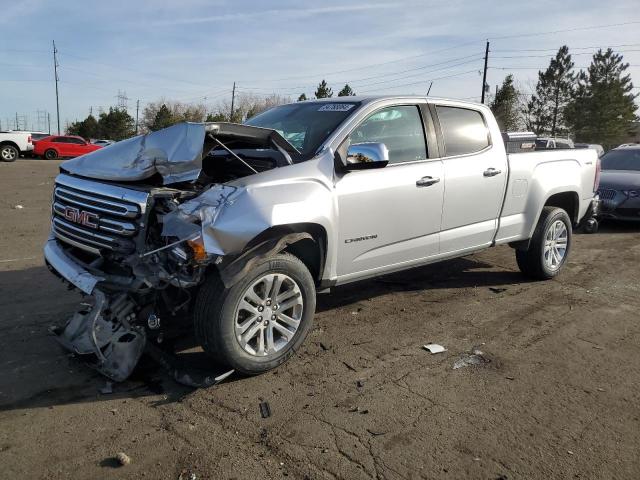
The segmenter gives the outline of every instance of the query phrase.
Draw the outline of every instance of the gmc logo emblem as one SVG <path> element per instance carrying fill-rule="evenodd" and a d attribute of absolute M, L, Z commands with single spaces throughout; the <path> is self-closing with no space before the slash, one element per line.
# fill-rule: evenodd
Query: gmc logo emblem
<path fill-rule="evenodd" d="M 70 221 L 90 228 L 97 229 L 98 227 L 99 216 L 97 214 L 81 210 L 77 208 L 71 207 L 65 207 L 63 214 L 66 219 Z"/>

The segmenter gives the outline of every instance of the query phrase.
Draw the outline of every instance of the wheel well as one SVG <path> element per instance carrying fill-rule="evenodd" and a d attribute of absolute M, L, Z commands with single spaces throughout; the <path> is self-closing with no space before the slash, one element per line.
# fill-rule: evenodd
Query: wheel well
<path fill-rule="evenodd" d="M 327 236 L 325 229 L 321 225 L 310 223 L 297 223 L 299 224 L 281 225 L 272 227 L 264 231 L 254 238 L 246 248 L 250 248 L 272 238 L 278 238 L 291 233 L 307 233 L 313 237 L 313 240 L 306 238 L 287 246 L 284 251 L 289 253 L 295 256 L 302 261 L 309 270 L 316 283 L 320 281 L 324 268 L 326 256 Z"/>
<path fill-rule="evenodd" d="M 0 146 L 9 145 L 13 146 L 19 151 L 17 152 L 21 152 L 21 150 L 18 145 L 14 142 L 10 141 L 2 141 L 4 142 L 0 142 Z"/>
<path fill-rule="evenodd" d="M 561 192 L 553 195 L 547 199 L 544 206 L 551 206 L 561 208 L 565 210 L 574 224 L 578 222 L 578 214 L 579 202 L 578 195 L 574 192 Z"/>

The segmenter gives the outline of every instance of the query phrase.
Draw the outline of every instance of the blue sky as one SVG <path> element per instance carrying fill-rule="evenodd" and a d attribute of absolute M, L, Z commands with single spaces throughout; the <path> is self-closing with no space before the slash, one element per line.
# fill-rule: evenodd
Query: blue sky
<path fill-rule="evenodd" d="M 637 0 L 502 1 L 481 2 L 468 0 L 325 1 L 187 0 L 128 0 L 95 1 L 0 0 L 0 120 L 3 128 L 12 127 L 17 112 L 28 128 L 39 128 L 36 110 L 47 110 L 55 124 L 55 95 L 52 67 L 51 43 L 54 38 L 59 51 L 61 123 L 83 118 L 90 112 L 116 104 L 119 90 L 127 93 L 129 112 L 135 114 L 136 99 L 142 104 L 162 98 L 213 105 L 230 97 L 232 82 L 237 81 L 238 91 L 260 95 L 276 93 L 296 98 L 302 91 L 311 96 L 318 82 L 324 77 L 336 92 L 347 82 L 361 94 L 426 93 L 430 80 L 434 80 L 431 95 L 478 100 L 480 95 L 482 59 L 486 38 L 491 40 L 488 81 L 493 88 L 511 71 L 524 92 L 532 92 L 538 68 L 545 68 L 553 51 L 563 44 L 569 45 L 577 67 L 587 66 L 595 47 L 615 46 L 630 64 L 635 85 L 640 86 L 640 17 Z M 607 28 L 583 28 L 616 24 Z"/>

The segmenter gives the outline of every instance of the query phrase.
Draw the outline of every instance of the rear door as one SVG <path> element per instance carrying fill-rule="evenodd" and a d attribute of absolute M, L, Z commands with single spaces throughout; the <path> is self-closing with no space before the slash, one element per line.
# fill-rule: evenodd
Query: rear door
<path fill-rule="evenodd" d="M 447 105 L 435 105 L 439 135 L 442 142 L 445 186 L 440 242 L 442 253 L 449 253 L 486 246 L 492 243 L 497 227 L 497 221 L 502 205 L 507 176 L 507 157 L 502 149 L 493 148 L 490 132 L 482 111 L 474 109 Z"/>
<path fill-rule="evenodd" d="M 410 104 L 385 107 L 373 112 L 352 131 L 348 141 L 352 144 L 370 142 L 384 143 L 389 150 L 389 164 L 383 168 L 348 172 L 340 177 L 335 184 L 338 206 L 339 240 L 337 271 L 341 281 L 368 275 L 435 255 L 439 252 L 439 234 L 443 194 L 443 166 L 438 157 L 434 131 L 431 123 L 425 124 L 423 114 L 418 105 Z M 425 125 L 433 131 L 433 144 L 427 145 L 425 137 Z"/>

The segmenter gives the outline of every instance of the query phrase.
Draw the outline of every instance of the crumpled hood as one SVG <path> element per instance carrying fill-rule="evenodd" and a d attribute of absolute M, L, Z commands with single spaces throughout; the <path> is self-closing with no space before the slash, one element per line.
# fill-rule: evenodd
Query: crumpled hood
<path fill-rule="evenodd" d="M 603 170 L 600 179 L 599 188 L 618 190 L 627 190 L 640 188 L 640 171 L 614 170 Z"/>
<path fill-rule="evenodd" d="M 62 163 L 61 169 L 71 174 L 107 181 L 137 181 L 149 178 L 157 173 L 162 176 L 164 184 L 195 180 L 201 171 L 206 124 L 184 122 L 158 131 L 124 140 L 93 152 Z"/>

